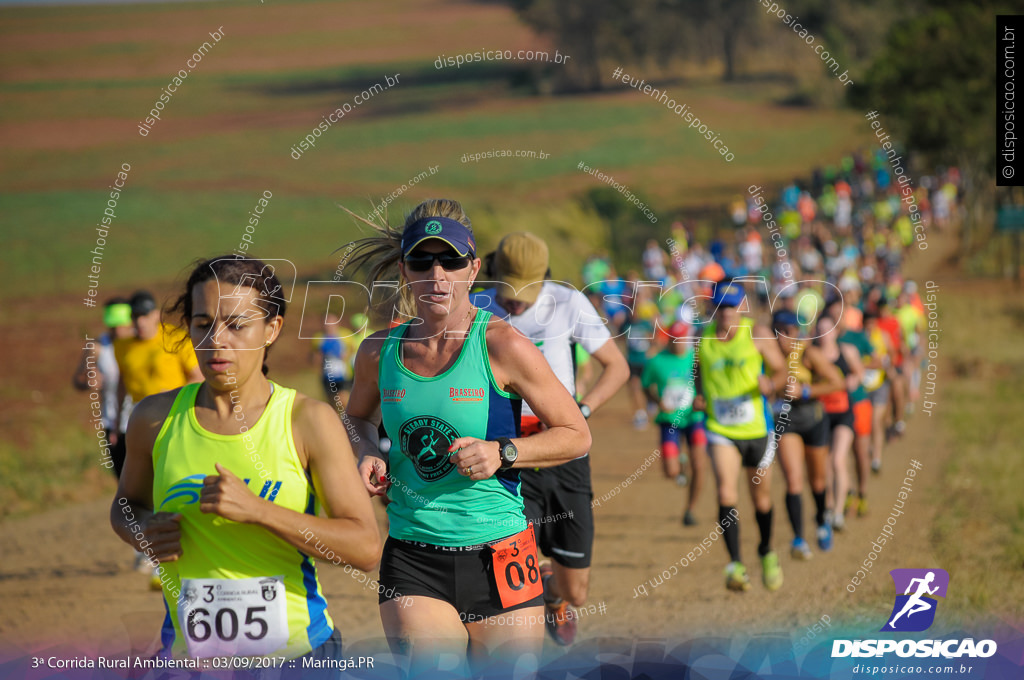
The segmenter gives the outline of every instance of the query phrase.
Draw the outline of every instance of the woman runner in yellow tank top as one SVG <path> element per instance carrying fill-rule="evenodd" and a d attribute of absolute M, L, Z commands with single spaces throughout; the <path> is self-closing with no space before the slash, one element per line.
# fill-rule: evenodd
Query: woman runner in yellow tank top
<path fill-rule="evenodd" d="M 265 356 L 282 329 L 285 301 L 273 269 L 258 260 L 242 260 L 229 256 L 201 262 L 193 271 L 174 309 L 187 327 L 205 381 L 148 397 L 137 406 L 127 429 L 127 459 L 110 517 L 118 535 L 158 565 L 166 606 L 161 655 L 179 657 L 261 656 L 276 659 L 339 658 L 341 639 L 327 611 L 312 558 L 323 558 L 369 571 L 379 560 L 381 542 L 368 496 L 360 483 L 347 434 L 331 407 L 267 380 Z"/>
<path fill-rule="evenodd" d="M 766 328 L 741 315 L 739 310 L 745 303 L 745 291 L 739 282 L 724 280 L 715 285 L 711 303 L 713 316 L 702 336 L 698 356 L 701 394 L 694 407 L 706 410 L 709 451 L 718 489 L 719 523 L 716 529 L 723 537 L 730 559 L 725 571 L 727 589 L 739 591 L 750 590 L 750 581 L 740 555 L 737 506 L 740 476 L 747 478 L 760 536 L 758 551 L 762 566 L 762 581 L 768 590 L 779 590 L 783 577 L 777 554 L 772 548 L 771 464 L 774 457 L 771 419 L 764 397 L 783 384 L 784 362 L 777 343 Z M 765 366 L 773 372 L 774 379 L 765 374 Z"/>

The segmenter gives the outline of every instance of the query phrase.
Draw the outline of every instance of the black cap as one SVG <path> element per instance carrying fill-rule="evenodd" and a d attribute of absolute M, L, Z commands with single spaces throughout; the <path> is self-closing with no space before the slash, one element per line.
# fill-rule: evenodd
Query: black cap
<path fill-rule="evenodd" d="M 131 307 L 132 318 L 140 317 L 150 313 L 158 307 L 155 298 L 147 291 L 137 291 L 132 296 L 129 303 Z"/>

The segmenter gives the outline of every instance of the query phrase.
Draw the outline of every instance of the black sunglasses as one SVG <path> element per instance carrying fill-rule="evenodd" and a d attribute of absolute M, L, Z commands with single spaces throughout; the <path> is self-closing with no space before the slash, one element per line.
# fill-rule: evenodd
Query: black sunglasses
<path fill-rule="evenodd" d="M 440 263 L 441 267 L 446 271 L 457 271 L 468 267 L 472 260 L 471 255 L 463 256 L 459 255 L 453 251 L 449 251 L 442 253 L 429 253 L 417 252 L 411 253 L 404 258 L 405 264 L 413 272 L 424 272 L 433 268 L 435 261 Z"/>

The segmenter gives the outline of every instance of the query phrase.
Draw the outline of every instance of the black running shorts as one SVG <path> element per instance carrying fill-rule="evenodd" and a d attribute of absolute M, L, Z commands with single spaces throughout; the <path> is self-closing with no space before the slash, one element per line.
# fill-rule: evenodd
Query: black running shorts
<path fill-rule="evenodd" d="M 564 567 L 578 569 L 590 568 L 594 536 L 594 526 L 592 506 L 593 495 L 588 455 L 558 466 L 538 470 L 526 469 L 521 471 L 522 488 L 526 520 L 533 523 L 540 551 Z"/>
<path fill-rule="evenodd" d="M 429 597 L 450 603 L 459 613 L 464 622 L 471 622 L 523 608 L 543 605 L 543 600 L 541 595 L 520 604 L 503 609 L 494 574 L 491 549 L 485 546 L 465 548 L 450 548 L 406 541 L 389 537 L 385 543 L 381 560 L 379 580 L 379 602 L 413 596 Z"/>

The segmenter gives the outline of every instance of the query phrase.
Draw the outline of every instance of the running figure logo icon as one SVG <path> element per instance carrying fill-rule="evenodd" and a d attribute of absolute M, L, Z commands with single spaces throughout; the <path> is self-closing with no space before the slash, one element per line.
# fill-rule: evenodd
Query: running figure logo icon
<path fill-rule="evenodd" d="M 942 569 L 895 569 L 890 572 L 896 588 L 896 595 L 893 609 L 888 621 L 880 631 L 918 632 L 926 630 L 933 624 L 937 602 L 936 597 L 945 597 L 949 582 L 949 573 Z"/>
<path fill-rule="evenodd" d="M 455 467 L 449 458 L 450 454 L 448 450 L 451 444 L 459 435 L 450 424 L 438 418 L 427 416 L 409 419 L 400 427 L 399 438 L 401 449 L 413 463 L 419 476 L 426 481 L 434 481 L 448 474 Z"/>
<path fill-rule="evenodd" d="M 425 226 L 424 231 L 428 234 L 435 235 L 442 232 L 442 223 L 436 220 L 430 220 Z"/>

